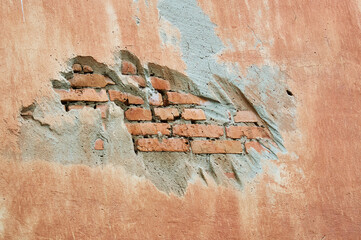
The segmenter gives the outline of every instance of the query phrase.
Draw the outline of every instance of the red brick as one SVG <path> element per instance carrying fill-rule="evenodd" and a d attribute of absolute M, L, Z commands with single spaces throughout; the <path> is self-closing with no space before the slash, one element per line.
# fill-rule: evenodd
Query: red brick
<path fill-rule="evenodd" d="M 242 144 L 240 141 L 230 140 L 219 140 L 215 141 L 205 140 L 194 140 L 191 144 L 192 152 L 196 154 L 206 154 L 217 153 L 221 154 L 232 153 L 236 154 L 237 153 L 242 153 Z"/>
<path fill-rule="evenodd" d="M 97 150 L 104 150 L 104 141 L 101 139 L 97 139 L 95 142 L 94 149 Z"/>
<path fill-rule="evenodd" d="M 136 142 L 137 148 L 139 151 L 154 152 L 185 152 L 189 151 L 189 147 L 188 142 L 186 139 L 171 138 L 169 139 L 162 139 L 162 141 L 160 141 L 156 138 L 148 139 L 150 138 L 144 138 L 142 139 L 138 139 Z"/>
<path fill-rule="evenodd" d="M 167 92 L 167 95 L 169 104 L 193 104 L 200 105 L 206 102 L 205 101 L 205 100 L 201 98 L 191 94 L 180 93 L 176 92 Z"/>
<path fill-rule="evenodd" d="M 154 89 L 161 90 L 170 90 L 170 85 L 169 81 L 156 77 L 151 77 L 151 83 L 154 88 Z"/>
<path fill-rule="evenodd" d="M 128 103 L 130 104 L 139 105 L 144 104 L 144 100 L 141 97 L 132 95 L 133 94 L 128 94 Z"/>
<path fill-rule="evenodd" d="M 89 66 L 88 65 L 84 65 L 83 68 L 84 73 L 93 73 L 93 69 Z"/>
<path fill-rule="evenodd" d="M 155 116 L 159 117 L 162 120 L 174 120 L 174 118 L 179 116 L 179 112 L 178 109 L 174 108 L 155 108 L 154 110 Z"/>
<path fill-rule="evenodd" d="M 269 138 L 269 136 L 267 132 L 264 128 L 259 127 L 239 126 L 231 126 L 226 128 L 226 133 L 227 137 L 229 137 L 235 139 L 245 136 L 249 139 L 262 138 Z"/>
<path fill-rule="evenodd" d="M 246 152 L 249 153 L 251 148 L 252 148 L 258 152 L 260 153 L 264 151 L 267 151 L 260 143 L 255 141 L 250 141 L 252 142 L 246 142 L 245 144 Z"/>
<path fill-rule="evenodd" d="M 99 109 L 101 113 L 101 116 L 104 120 L 107 116 L 108 106 L 107 104 L 100 104 L 102 105 L 98 105 L 97 104 L 96 109 Z"/>
<path fill-rule="evenodd" d="M 181 124 L 179 125 L 174 125 L 173 128 L 173 133 L 174 135 L 191 137 L 208 137 L 217 138 L 223 135 L 224 134 L 223 127 L 215 125 L 192 124 Z"/>
<path fill-rule="evenodd" d="M 108 90 L 110 100 L 113 101 L 117 100 L 124 103 L 125 102 L 127 101 L 128 97 L 129 96 L 125 93 L 120 92 L 115 90 Z"/>
<path fill-rule="evenodd" d="M 258 117 L 257 116 L 254 112 L 250 111 L 238 111 L 234 117 L 234 121 L 237 122 L 256 122 L 258 121 Z"/>
<path fill-rule="evenodd" d="M 84 88 L 86 89 L 70 89 L 70 91 L 68 91 L 60 89 L 55 89 L 55 92 L 60 95 L 61 101 L 85 101 L 100 102 L 104 102 L 108 101 L 108 97 L 105 90 L 103 88 L 102 90 L 98 92 L 94 89 L 88 88 Z"/>
<path fill-rule="evenodd" d="M 73 64 L 72 69 L 74 73 L 79 72 L 83 71 L 82 70 L 82 66 L 79 64 Z"/>
<path fill-rule="evenodd" d="M 133 108 L 128 109 L 125 113 L 125 117 L 129 120 L 133 120 L 137 121 L 142 120 L 152 120 L 152 115 L 150 110 L 142 108 L 133 107 Z"/>
<path fill-rule="evenodd" d="M 144 78 L 140 76 L 134 75 L 135 76 L 130 76 L 130 77 L 133 81 L 137 82 L 140 87 L 146 87 L 146 82 Z"/>
<path fill-rule="evenodd" d="M 206 116 L 203 110 L 201 109 L 184 109 L 183 113 L 182 114 L 182 118 L 186 120 L 206 120 Z"/>
<path fill-rule="evenodd" d="M 130 134 L 133 135 L 155 135 L 159 133 L 160 133 L 163 135 L 170 135 L 170 125 L 167 123 L 127 123 L 126 125 Z"/>
<path fill-rule="evenodd" d="M 155 106 L 159 106 L 163 105 L 163 99 L 161 94 L 159 93 L 158 93 L 151 95 L 149 98 L 149 104 Z"/>
<path fill-rule="evenodd" d="M 135 75 L 137 72 L 136 66 L 132 63 L 128 61 L 122 61 L 122 63 L 121 70 L 123 75 Z"/>
<path fill-rule="evenodd" d="M 115 83 L 110 79 L 100 74 L 74 74 L 73 78 L 71 79 L 69 79 L 69 81 L 72 87 L 93 87 L 102 88 L 109 84 L 110 84 L 114 85 Z"/>

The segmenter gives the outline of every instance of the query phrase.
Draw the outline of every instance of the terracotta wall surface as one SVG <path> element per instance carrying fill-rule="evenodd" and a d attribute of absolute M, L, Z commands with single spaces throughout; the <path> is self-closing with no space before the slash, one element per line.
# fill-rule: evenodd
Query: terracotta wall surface
<path fill-rule="evenodd" d="M 5 239 L 358 239 L 361 235 L 361 163 L 361 86 L 360 82 L 361 70 L 359 62 L 361 51 L 361 4 L 357 1 L 303 1 L 189 0 L 180 2 L 167 0 L 45 1 L 3 1 L 0 5 L 1 26 L 0 51 L 0 92 L 2 99 L 0 106 L 0 238 Z M 271 114 L 283 140 L 285 151 L 278 153 L 278 160 L 262 161 L 262 170 L 239 189 L 227 184 L 218 184 L 210 179 L 207 186 L 197 177 L 190 182 L 183 196 L 161 191 L 146 178 L 136 176 L 116 165 L 91 166 L 79 164 L 63 164 L 52 161 L 24 160 L 19 146 L 21 131 L 20 110 L 40 99 L 52 99 L 53 91 L 50 80 L 59 77 L 68 60 L 76 56 L 92 56 L 99 62 L 114 66 L 116 52 L 123 49 L 133 52 L 142 62 L 153 62 L 176 70 L 196 79 L 201 89 L 211 81 L 204 78 L 204 66 L 210 66 L 208 75 L 226 75 L 240 85 L 245 95 L 257 109 L 264 107 Z M 292 96 L 286 94 L 286 89 L 292 92 Z"/>

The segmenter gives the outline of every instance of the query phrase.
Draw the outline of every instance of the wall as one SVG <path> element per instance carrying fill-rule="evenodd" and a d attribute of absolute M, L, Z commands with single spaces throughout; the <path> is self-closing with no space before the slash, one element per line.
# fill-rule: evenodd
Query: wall
<path fill-rule="evenodd" d="M 360 6 L 357 1 L 301 1 L 296 3 L 268 1 L 164 1 L 139 0 L 70 2 L 60 1 L 32 2 L 23 0 L 1 3 L 2 29 L 0 64 L 2 75 L 0 92 L 2 96 L 0 131 L 1 135 L 0 222 L 0 235 L 5 239 L 73 238 L 136 239 L 152 238 L 167 239 L 356 239 L 360 234 L 360 188 L 359 171 L 360 107 L 359 60 L 360 36 Z M 222 166 L 212 175 L 204 162 L 220 163 L 230 161 L 240 164 L 244 163 L 239 158 L 211 160 L 211 156 L 197 160 L 197 168 L 204 169 L 204 173 L 198 174 L 185 156 L 159 152 L 148 158 L 139 156 L 144 153 L 133 152 L 133 138 L 128 132 L 123 115 L 129 104 L 129 94 L 124 105 L 110 107 L 111 124 L 105 126 L 116 141 L 107 162 L 95 164 L 92 157 L 108 148 L 106 143 L 94 146 L 96 138 L 103 139 L 103 119 L 100 111 L 94 107 L 68 111 L 73 102 L 66 101 L 64 110 L 56 80 L 70 80 L 69 75 L 75 62 L 91 66 L 96 74 L 107 74 L 117 86 L 123 81 L 121 64 L 124 60 L 124 49 L 136 56 L 145 70 L 139 74 L 147 81 L 144 94 L 125 84 L 120 90 L 142 98 L 147 109 L 148 94 L 153 88 L 150 63 L 175 71 L 184 79 L 191 79 L 190 94 L 214 103 L 202 107 L 207 121 L 212 118 L 217 122 L 227 121 L 223 106 L 230 107 L 233 115 L 239 110 L 252 111 L 267 130 L 274 144 L 276 157 L 255 153 L 256 164 L 248 164 L 247 171 L 232 171 L 242 180 L 237 182 L 227 176 L 227 166 Z M 177 165 L 165 165 L 153 161 L 160 158 L 176 161 Z M 160 176 L 157 171 L 150 171 L 150 161 L 153 168 L 168 173 Z M 154 122 L 159 121 L 152 107 Z M 174 87 L 167 91 L 179 92 Z M 83 98 L 77 104 L 85 105 Z M 174 169 L 183 169 L 179 175 Z M 111 86 L 105 85 L 109 94 Z M 137 60 L 134 65 L 139 70 Z"/>

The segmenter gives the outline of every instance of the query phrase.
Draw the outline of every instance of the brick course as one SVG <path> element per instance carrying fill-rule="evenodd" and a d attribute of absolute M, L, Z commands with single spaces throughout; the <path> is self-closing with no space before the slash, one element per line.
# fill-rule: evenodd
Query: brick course
<path fill-rule="evenodd" d="M 192 124 L 180 124 L 178 125 L 174 125 L 173 128 L 173 133 L 174 135 L 190 137 L 206 137 L 217 138 L 223 135 L 224 134 L 223 127 L 215 125 Z"/>
<path fill-rule="evenodd" d="M 143 139 L 138 139 L 136 142 L 137 149 L 140 151 L 153 152 L 185 152 L 189 151 L 189 148 L 188 141 L 184 139 L 174 138 L 166 139 L 162 139 L 162 141 L 160 141 L 156 138 L 148 139 L 150 138 L 141 138 Z"/>
<path fill-rule="evenodd" d="M 127 123 L 126 125 L 130 134 L 133 135 L 155 135 L 159 133 L 160 133 L 163 135 L 170 135 L 170 125 L 167 123 Z"/>
<path fill-rule="evenodd" d="M 264 138 L 269 138 L 269 136 L 267 132 L 264 128 L 259 127 L 239 126 L 231 126 L 226 128 L 226 133 L 227 137 L 234 138 L 232 139 L 237 139 L 242 137 L 245 136 L 249 139 Z"/>
<path fill-rule="evenodd" d="M 200 105 L 204 103 L 206 101 L 201 98 L 191 94 L 180 93 L 176 92 L 166 92 L 169 104 L 191 104 Z"/>
<path fill-rule="evenodd" d="M 232 154 L 242 153 L 242 144 L 240 141 L 230 140 L 218 140 L 214 141 L 206 140 L 195 140 L 191 142 L 191 144 L 192 152 L 198 154 L 210 154 L 212 153 L 217 154 L 217 153 L 221 154 L 234 153 Z"/>
<path fill-rule="evenodd" d="M 179 113 L 178 109 L 174 108 L 154 108 L 154 112 L 155 116 L 159 117 L 162 120 L 174 120 L 175 117 L 179 117 Z"/>
<path fill-rule="evenodd" d="M 108 101 L 108 97 L 105 90 L 103 89 L 98 92 L 94 89 L 88 88 L 84 88 L 86 89 L 71 89 L 68 91 L 60 89 L 54 89 L 56 93 L 60 95 L 61 101 L 67 101 L 71 102 L 78 101 L 85 101 L 100 102 L 104 102 Z"/>
<path fill-rule="evenodd" d="M 72 78 L 68 80 L 70 83 L 72 87 L 91 87 L 102 88 L 109 84 L 112 85 L 116 84 L 110 79 L 102 75 L 98 74 L 74 74 L 73 78 Z"/>

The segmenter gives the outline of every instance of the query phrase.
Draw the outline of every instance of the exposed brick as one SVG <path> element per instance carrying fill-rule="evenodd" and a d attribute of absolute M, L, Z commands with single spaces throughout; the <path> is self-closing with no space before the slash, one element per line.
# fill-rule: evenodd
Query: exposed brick
<path fill-rule="evenodd" d="M 110 84 L 114 85 L 115 83 L 110 79 L 100 74 L 74 74 L 73 78 L 68 80 L 70 83 L 72 87 L 96 87 L 100 88 L 104 87 L 109 84 Z"/>
<path fill-rule="evenodd" d="M 104 120 L 107 116 L 108 109 L 108 105 L 106 104 L 100 104 L 102 105 L 98 105 L 97 104 L 96 109 L 99 109 L 101 113 L 101 116 Z"/>
<path fill-rule="evenodd" d="M 135 76 L 130 76 L 130 77 L 133 81 L 137 82 L 140 87 L 146 87 L 146 82 L 144 78 L 140 76 L 134 75 Z"/>
<path fill-rule="evenodd" d="M 158 93 L 151 95 L 149 98 L 149 104 L 155 106 L 159 106 L 163 105 L 163 99 L 161 94 L 159 93 Z"/>
<path fill-rule="evenodd" d="M 104 150 L 104 141 L 101 139 L 97 139 L 95 142 L 94 149 L 97 150 Z"/>
<path fill-rule="evenodd" d="M 201 98 L 191 94 L 187 94 L 175 92 L 167 92 L 168 102 L 171 104 L 193 104 L 200 105 L 204 103 L 205 101 L 205 100 Z"/>
<path fill-rule="evenodd" d="M 235 179 L 236 179 L 236 176 L 234 172 L 226 172 L 225 174 L 228 178 Z"/>
<path fill-rule="evenodd" d="M 260 143 L 255 141 L 250 141 L 252 142 L 246 142 L 245 144 L 246 152 L 249 153 L 251 148 L 252 148 L 258 152 L 260 153 L 264 151 L 267 151 Z"/>
<path fill-rule="evenodd" d="M 221 154 L 232 153 L 236 154 L 237 153 L 242 153 L 242 144 L 240 141 L 230 140 L 218 140 L 214 141 L 206 140 L 194 140 L 191 144 L 192 152 L 198 154 L 206 154 L 217 153 Z"/>
<path fill-rule="evenodd" d="M 257 116 L 254 112 L 250 111 L 238 111 L 234 117 L 234 121 L 237 122 L 256 122 L 258 121 L 258 117 Z"/>
<path fill-rule="evenodd" d="M 231 126 L 226 128 L 226 136 L 235 139 L 243 137 L 241 136 L 245 136 L 249 139 L 262 138 L 269 138 L 269 136 L 267 132 L 264 128 L 259 127 L 239 126 Z"/>
<path fill-rule="evenodd" d="M 93 69 L 89 66 L 88 65 L 84 65 L 83 68 L 84 73 L 93 73 Z"/>
<path fill-rule="evenodd" d="M 174 135 L 191 137 L 208 137 L 217 138 L 223 135 L 224 134 L 223 127 L 215 125 L 192 124 L 181 124 L 179 125 L 174 125 L 173 128 L 173 133 Z"/>
<path fill-rule="evenodd" d="M 170 90 L 170 85 L 169 81 L 156 77 L 151 77 L 151 83 L 154 88 L 158 90 Z"/>
<path fill-rule="evenodd" d="M 159 133 L 160 133 L 163 135 L 170 135 L 170 125 L 167 123 L 127 123 L 126 125 L 130 134 L 133 135 L 155 135 Z"/>
<path fill-rule="evenodd" d="M 129 109 L 125 112 L 125 117 L 129 120 L 134 120 L 136 121 L 141 120 L 152 120 L 152 116 L 151 111 L 143 108 L 141 108 L 134 107 Z"/>
<path fill-rule="evenodd" d="M 82 70 L 82 66 L 79 64 L 73 64 L 72 69 L 74 73 L 81 72 Z"/>
<path fill-rule="evenodd" d="M 87 101 L 100 102 L 104 102 L 108 101 L 108 97 L 105 90 L 103 89 L 98 92 L 94 89 L 88 88 L 84 88 L 86 89 L 71 89 L 68 91 L 60 89 L 54 89 L 56 93 L 60 94 L 61 101 Z"/>
<path fill-rule="evenodd" d="M 139 105 L 144 104 L 144 100 L 141 97 L 132 95 L 133 94 L 128 94 L 128 103 L 130 104 Z"/>
<path fill-rule="evenodd" d="M 122 61 L 121 70 L 123 75 L 135 75 L 137 72 L 136 66 L 132 63 L 128 61 Z"/>
<path fill-rule="evenodd" d="M 179 116 L 179 112 L 178 109 L 174 108 L 155 108 L 154 111 L 155 116 L 159 117 L 162 120 L 174 120 L 174 118 Z"/>
<path fill-rule="evenodd" d="M 203 110 L 201 109 L 184 109 L 183 113 L 182 114 L 182 118 L 186 120 L 206 120 L 206 116 Z"/>
<path fill-rule="evenodd" d="M 125 93 L 114 90 L 108 90 L 110 100 L 113 101 L 117 100 L 124 103 L 125 102 L 127 101 L 128 97 L 129 96 Z"/>
<path fill-rule="evenodd" d="M 150 138 L 144 138 L 142 139 L 138 139 L 136 142 L 137 149 L 140 151 L 153 152 L 184 152 L 189 151 L 189 148 L 188 141 L 184 139 L 173 138 L 167 139 L 162 139 L 162 141 L 160 141 L 156 138 L 148 139 Z"/>

